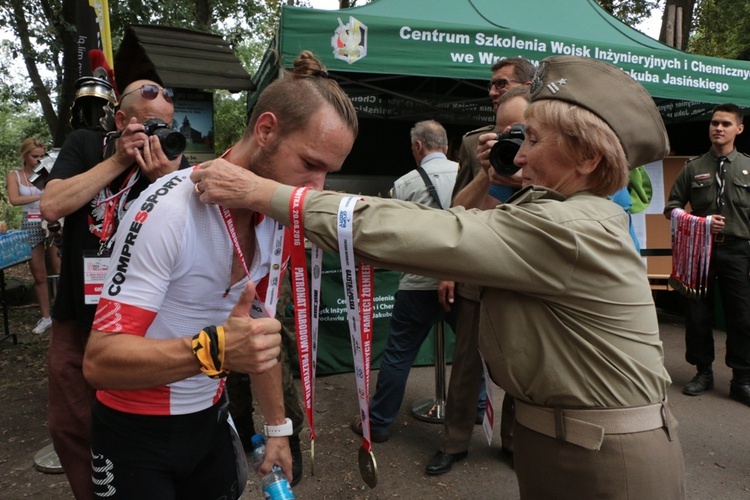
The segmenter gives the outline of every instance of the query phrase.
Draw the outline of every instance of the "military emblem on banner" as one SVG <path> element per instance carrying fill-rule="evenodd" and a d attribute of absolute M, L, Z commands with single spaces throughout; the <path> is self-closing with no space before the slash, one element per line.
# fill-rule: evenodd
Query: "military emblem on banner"
<path fill-rule="evenodd" d="M 335 58 L 351 64 L 363 58 L 367 55 L 367 26 L 350 15 L 348 24 L 344 24 L 340 18 L 338 18 L 339 26 L 335 31 L 331 41 L 333 52 Z"/>

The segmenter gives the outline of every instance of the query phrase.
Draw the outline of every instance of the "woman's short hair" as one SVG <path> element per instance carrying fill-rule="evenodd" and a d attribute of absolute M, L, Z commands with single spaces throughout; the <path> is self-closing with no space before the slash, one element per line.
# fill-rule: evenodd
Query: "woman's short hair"
<path fill-rule="evenodd" d="M 333 107 L 355 137 L 358 133 L 358 122 L 356 112 L 348 96 L 327 72 L 325 67 L 310 51 L 304 50 L 295 60 L 292 70 L 285 70 L 280 77 L 263 90 L 250 116 L 246 134 L 251 134 L 260 115 L 267 112 L 273 113 L 277 118 L 282 136 L 301 130 L 308 124 L 310 117 L 325 104 L 329 104 Z"/>
<path fill-rule="evenodd" d="M 576 163 L 593 158 L 600 153 L 602 158 L 597 168 L 591 173 L 589 186 L 587 190 L 597 195 L 606 196 L 614 193 L 626 185 L 629 177 L 628 165 L 624 150 L 616 134 L 606 122 L 587 109 L 560 100 L 541 100 L 530 104 L 525 113 L 526 119 L 532 119 L 539 123 L 541 127 L 555 132 L 558 137 L 558 145 L 562 156 Z"/>

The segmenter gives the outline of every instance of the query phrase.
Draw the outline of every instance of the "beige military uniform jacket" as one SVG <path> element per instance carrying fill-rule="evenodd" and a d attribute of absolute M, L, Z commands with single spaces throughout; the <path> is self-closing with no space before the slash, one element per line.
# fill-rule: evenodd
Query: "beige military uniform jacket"
<path fill-rule="evenodd" d="M 355 257 L 380 267 L 481 285 L 480 348 L 494 382 L 518 399 L 545 406 L 588 407 L 612 407 L 635 406 L 661 402 L 671 381 L 663 365 L 663 348 L 659 338 L 657 318 L 644 264 L 631 242 L 627 214 L 610 200 L 583 192 L 567 198 L 550 191 L 527 188 L 506 204 L 489 211 L 437 210 L 401 201 L 366 197 L 356 205 L 353 227 Z M 304 215 L 306 236 L 326 250 L 337 252 L 337 216 L 341 194 L 310 192 L 306 197 Z M 289 200 L 294 188 L 282 186 L 273 197 L 273 216 L 281 222 L 289 225 Z"/>

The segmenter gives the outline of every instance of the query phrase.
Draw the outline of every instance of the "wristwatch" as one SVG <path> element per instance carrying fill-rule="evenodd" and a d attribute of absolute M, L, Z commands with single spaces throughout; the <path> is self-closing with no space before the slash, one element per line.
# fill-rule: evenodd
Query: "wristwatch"
<path fill-rule="evenodd" d="M 286 418 L 284 424 L 280 425 L 273 426 L 273 425 L 264 424 L 264 431 L 267 437 L 278 437 L 291 436 L 293 433 L 293 426 L 292 422 L 290 418 Z"/>

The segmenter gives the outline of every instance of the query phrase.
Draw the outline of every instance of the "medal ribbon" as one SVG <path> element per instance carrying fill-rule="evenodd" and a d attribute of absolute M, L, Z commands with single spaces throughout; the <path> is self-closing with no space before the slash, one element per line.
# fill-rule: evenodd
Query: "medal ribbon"
<path fill-rule="evenodd" d="M 295 190 L 290 201 L 290 215 L 292 238 L 291 277 L 297 339 L 299 366 L 307 418 L 310 429 L 311 449 L 311 457 L 313 457 L 315 435 L 314 418 L 314 386 L 316 374 L 317 344 L 320 301 L 322 250 L 313 244 L 311 265 L 313 272 L 312 290 L 308 290 L 307 262 L 304 241 L 303 205 L 308 188 L 302 187 Z"/>
<path fill-rule="evenodd" d="M 672 275 L 676 281 L 680 292 L 692 297 L 704 296 L 708 289 L 710 261 L 712 253 L 711 216 L 704 217 L 697 217 L 690 214 L 681 209 L 674 209 L 671 214 L 671 229 L 673 254 L 672 261 Z"/>
<path fill-rule="evenodd" d="M 349 326 L 357 387 L 360 412 L 362 420 L 363 442 L 363 447 L 368 453 L 372 451 L 369 411 L 369 378 L 370 360 L 369 356 L 370 342 L 362 328 L 360 313 L 360 307 L 355 279 L 356 270 L 354 261 L 352 224 L 354 207 L 359 198 L 355 197 L 344 197 L 339 205 L 338 220 L 338 229 L 339 251 L 341 262 L 341 269 L 347 307 L 347 314 Z M 372 310 L 370 302 L 369 313 L 371 314 Z"/>
<path fill-rule="evenodd" d="M 259 301 L 257 294 L 249 312 L 250 316 L 254 318 L 265 317 L 275 318 L 276 308 L 279 296 L 281 269 L 281 262 L 283 254 L 284 226 L 276 222 L 272 243 L 273 247 L 269 272 L 269 279 L 264 302 Z M 242 251 L 236 231 L 233 217 L 229 209 L 225 207 L 220 207 L 221 214 L 234 248 L 236 254 L 241 263 L 248 278 L 251 276 Z M 224 295 L 228 295 L 229 287 Z"/>
<path fill-rule="evenodd" d="M 359 273 L 360 311 L 360 321 L 362 333 L 362 341 L 364 349 L 365 368 L 365 386 L 369 391 L 370 381 L 370 367 L 372 336 L 373 314 L 374 278 L 373 271 L 373 267 L 367 264 L 359 263 L 358 269 Z"/>

